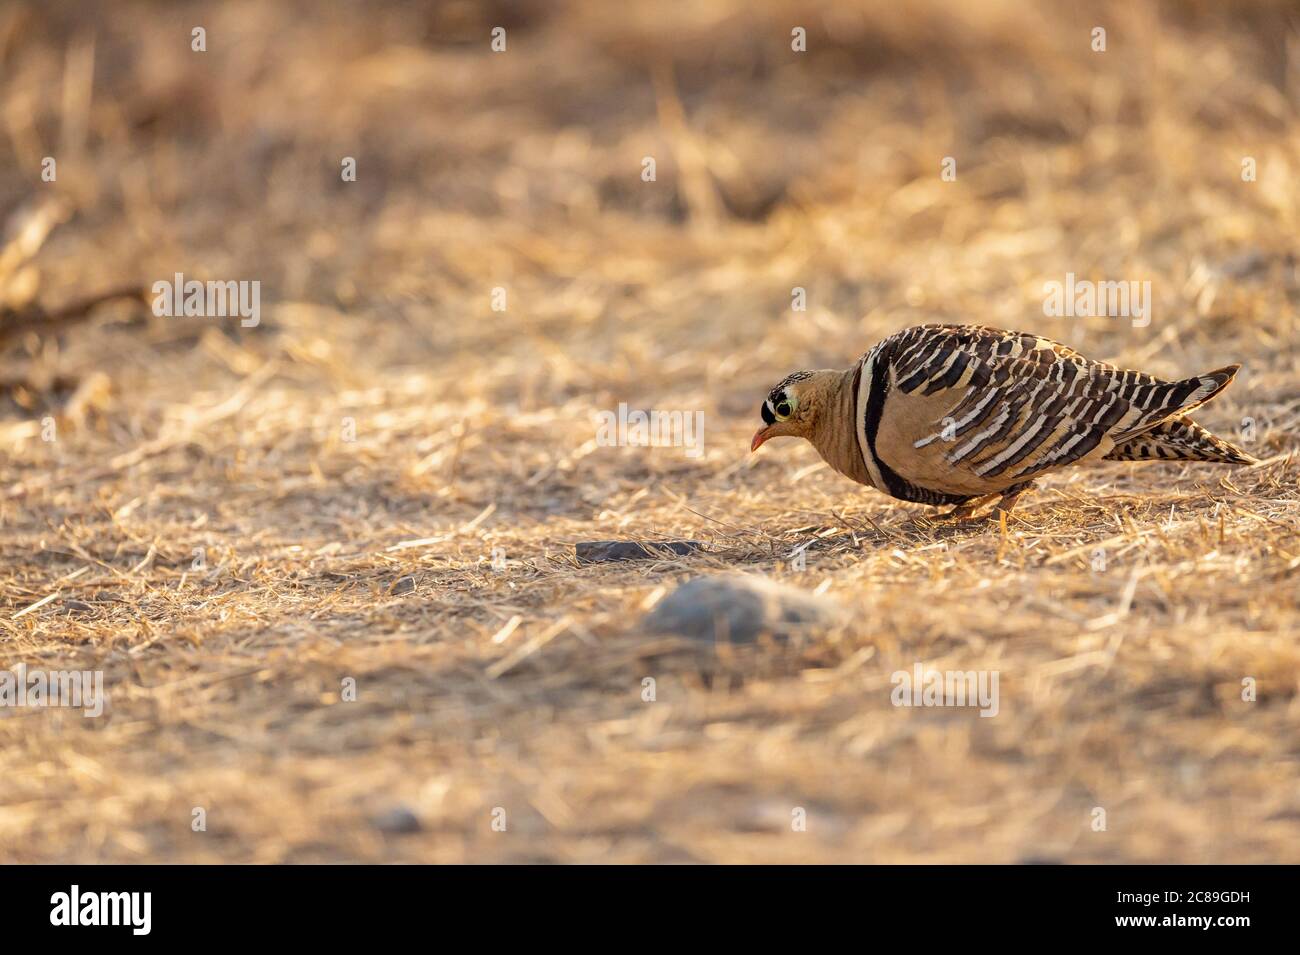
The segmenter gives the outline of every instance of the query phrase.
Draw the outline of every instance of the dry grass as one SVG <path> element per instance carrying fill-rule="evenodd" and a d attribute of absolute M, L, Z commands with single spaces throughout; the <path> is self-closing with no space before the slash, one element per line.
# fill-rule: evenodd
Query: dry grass
<path fill-rule="evenodd" d="M 156 318 L 135 304 L 108 305 L 60 334 L 20 333 L 0 357 L 0 666 L 103 669 L 111 703 L 103 720 L 55 709 L 0 710 L 0 861 L 42 861 L 1300 861 L 1300 556 L 1298 303 L 1300 31 L 1284 4 L 884 4 L 878 7 L 724 0 L 667 14 L 651 5 L 553 2 L 416 5 L 114 4 L 112 10 L 31 0 L 0 10 L 0 212 L 53 196 L 73 210 L 35 256 L 41 309 L 173 275 L 262 281 L 263 324 Z M 748 457 L 760 396 L 790 369 L 846 365 L 883 334 L 926 320 L 974 321 L 1038 331 L 1100 357 L 1174 376 L 1242 361 L 1246 371 L 1199 419 L 1234 438 L 1244 415 L 1256 420 L 1255 469 L 1116 464 L 1049 478 L 1008 523 L 947 526 L 821 469 L 810 446 L 779 443 Z M 735 661 L 736 680 L 705 682 L 691 656 L 635 628 L 642 609 L 682 579 L 737 568 L 827 592 L 855 609 L 854 627 Z M 891 707 L 890 673 L 914 664 L 1001 672 L 1001 714 Z M 1153 282 L 1153 323 L 1044 318 L 1041 285 L 1066 274 Z M 593 414 L 619 405 L 706 412 L 706 453 L 596 446 Z M 672 562 L 578 567 L 571 546 L 579 539 L 705 539 L 709 553 Z M 421 831 L 396 835 L 371 822 L 396 805 L 412 809 Z M 489 53 L 487 32 L 505 24 L 509 51 Z M 790 53 L 789 30 L 807 26 L 809 53 Z M 208 53 L 190 52 L 191 26 L 208 29 Z M 42 156 L 58 157 L 58 182 L 40 182 Z M 1088 49 L 1095 24 L 1108 26 L 1108 52 Z M 358 182 L 340 182 L 341 157 L 358 158 Z M 783 558 L 812 539 L 802 575 Z M 809 311 L 790 312 L 791 287 L 808 289 Z M 958 159 L 957 182 L 939 181 L 941 157 Z M 508 311 L 491 311 L 492 287 L 508 287 Z M 1242 156 L 1258 160 L 1258 182 L 1240 180 Z M 808 832 L 791 832 L 791 808 L 808 810 Z M 658 158 L 657 182 L 639 179 L 645 155 Z M 208 831 L 191 832 L 192 807 L 207 809 Z M 1242 678 L 1258 681 L 1259 701 L 1241 702 Z M 344 678 L 358 681 L 358 701 L 339 701 Z M 1107 809 L 1108 831 L 1092 831 L 1092 807 Z M 491 830 L 493 807 L 506 808 L 508 832 Z M 57 418 L 58 440 L 40 439 L 44 416 Z"/>

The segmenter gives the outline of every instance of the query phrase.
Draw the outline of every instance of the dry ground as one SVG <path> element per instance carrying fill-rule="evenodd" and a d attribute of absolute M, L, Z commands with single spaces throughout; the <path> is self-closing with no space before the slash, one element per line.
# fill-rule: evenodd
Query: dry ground
<path fill-rule="evenodd" d="M 1300 29 L 1294 4 L 845 4 L 837 2 L 332 4 L 27 2 L 0 8 L 0 216 L 55 199 L 68 214 L 8 289 L 10 315 L 0 322 L 0 667 L 103 669 L 110 702 L 101 720 L 55 709 L 0 709 L 0 861 L 1093 862 L 1300 862 L 1300 465 L 1300 320 Z M 1267 461 L 1254 469 L 1115 464 L 1051 477 L 1008 523 L 946 525 L 822 469 L 810 446 L 779 442 L 747 455 L 761 396 L 790 369 L 846 365 L 882 335 L 927 320 L 975 321 L 1042 332 L 1098 357 L 1177 377 L 1241 360 L 1237 383 L 1198 417 Z M 854 608 L 853 626 L 734 660 L 734 679 L 705 681 L 693 657 L 636 627 L 641 612 L 681 580 L 736 568 L 827 593 Z M 142 304 L 116 303 L 52 331 L 14 330 L 25 298 L 47 312 L 105 290 L 182 273 L 262 282 L 262 324 L 153 316 Z M 890 673 L 916 664 L 1000 672 L 1001 713 L 892 707 Z M 1047 318 L 1042 284 L 1066 275 L 1153 282 L 1153 321 Z M 617 406 L 704 411 L 706 452 L 597 446 L 594 415 Z M 576 540 L 663 537 L 704 539 L 709 553 L 672 562 L 577 566 Z M 487 46 L 494 25 L 507 27 L 506 53 Z M 789 49 L 796 25 L 808 29 L 808 53 Z M 1108 28 L 1106 53 L 1089 49 L 1095 25 Z M 57 182 L 41 181 L 42 157 L 57 157 Z M 791 312 L 792 287 L 807 289 L 808 311 Z M 343 156 L 357 158 L 358 181 L 341 181 Z M 190 50 L 192 27 L 207 29 L 207 52 Z M 957 181 L 940 181 L 942 157 L 957 159 Z M 785 558 L 811 539 L 803 573 Z"/>

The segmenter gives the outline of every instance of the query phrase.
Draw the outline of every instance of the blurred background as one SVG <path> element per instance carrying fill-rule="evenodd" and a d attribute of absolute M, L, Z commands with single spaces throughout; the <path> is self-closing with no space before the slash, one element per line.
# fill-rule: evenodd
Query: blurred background
<path fill-rule="evenodd" d="M 360 3 L 7 3 L 0 22 L 4 136 L 0 210 L 54 194 L 76 211 L 42 260 L 51 297 L 185 273 L 202 278 L 260 278 L 266 301 L 317 306 L 313 327 L 337 313 L 378 362 L 416 363 L 473 353 L 483 364 L 567 352 L 546 374 L 514 376 L 501 399 L 556 399 L 631 373 L 649 401 L 657 389 L 694 385 L 686 349 L 760 380 L 785 371 L 786 354 L 843 365 L 880 331 L 926 318 L 1014 325 L 1039 320 L 1043 282 L 1065 274 L 1154 279 L 1164 331 L 1185 320 L 1203 286 L 1227 267 L 1265 274 L 1296 233 L 1296 4 L 1286 3 L 869 4 L 716 2 L 646 5 L 518 2 Z M 1059 334 L 1115 352 L 1131 333 L 1102 321 Z M 1257 305 L 1216 302 L 1224 314 L 1279 322 L 1276 299 L 1251 297 Z M 792 286 L 808 289 L 809 314 L 789 322 Z M 509 288 L 508 314 L 491 312 L 490 289 Z M 294 327 L 291 309 L 262 333 L 269 339 Z M 58 159 L 57 183 L 42 182 L 42 157 Z M 490 51 L 491 29 L 506 29 L 507 51 Z M 356 158 L 356 183 L 341 180 L 342 158 Z M 943 157 L 956 160 L 956 182 L 940 181 Z M 793 28 L 806 30 L 807 53 L 791 51 Z M 1257 182 L 1241 181 L 1245 156 L 1257 161 Z M 656 182 L 641 180 L 643 157 L 656 159 Z M 192 28 L 206 30 L 206 53 L 191 49 Z M 1106 52 L 1093 52 L 1094 27 L 1106 29 Z"/>
<path fill-rule="evenodd" d="M 977 531 L 911 557 L 914 511 L 840 483 L 805 446 L 745 459 L 762 395 L 791 369 L 846 366 L 882 336 L 919 321 L 973 322 L 1033 330 L 1105 359 L 1176 377 L 1242 360 L 1246 371 L 1203 420 L 1235 440 L 1249 416 L 1259 458 L 1295 447 L 1300 217 L 1300 6 L 1293 2 L 783 2 L 116 2 L 9 0 L 0 11 L 0 522 L 5 604 L 0 662 L 106 668 L 115 706 L 107 723 L 54 713 L 0 721 L 0 855 L 11 860 L 1024 861 L 1041 857 L 1125 861 L 1297 861 L 1294 545 L 1294 467 L 1259 489 L 1263 517 L 1240 519 L 1261 563 L 1238 564 L 1217 505 L 1170 529 L 1159 590 L 1141 584 L 1116 669 L 1006 705 L 1004 719 L 921 724 L 888 708 L 883 674 L 920 658 L 1002 668 L 1022 675 L 1107 645 L 1086 623 L 1113 609 L 1126 578 L 1096 582 L 1072 558 L 1149 516 L 1132 497 L 1152 487 L 1120 466 L 1060 492 L 1080 510 L 1020 560 Z M 776 555 L 842 519 L 882 547 L 810 556 L 816 576 L 872 623 L 816 657 L 754 671 L 741 696 L 720 702 L 689 667 L 655 670 L 680 692 L 650 714 L 635 695 L 647 665 L 625 624 L 691 568 L 575 570 L 571 543 L 601 537 L 709 537 L 718 564 L 787 572 Z M 706 455 L 595 447 L 593 414 L 619 405 L 705 412 Z M 141 291 L 180 272 L 188 279 L 261 282 L 261 323 L 153 316 Z M 1044 284 L 1067 275 L 1153 283 L 1152 324 L 1044 316 Z M 1231 726 L 1213 701 L 1232 698 L 1242 672 L 1268 672 L 1281 704 Z M 500 682 L 482 675 L 503 651 L 561 625 L 564 635 Z M 1128 808 L 1112 841 L 1089 840 L 1077 830 L 1097 801 Z M 820 828 L 796 846 L 778 839 L 795 800 L 815 806 Z M 527 840 L 495 840 L 477 821 L 508 802 Z M 191 807 L 212 804 L 213 839 L 191 839 Z M 368 687 L 353 711 L 338 707 L 340 673 Z M 495 546 L 512 560 L 512 575 L 483 570 Z M 1153 514 L 1202 505 L 1182 495 L 1153 503 Z"/>

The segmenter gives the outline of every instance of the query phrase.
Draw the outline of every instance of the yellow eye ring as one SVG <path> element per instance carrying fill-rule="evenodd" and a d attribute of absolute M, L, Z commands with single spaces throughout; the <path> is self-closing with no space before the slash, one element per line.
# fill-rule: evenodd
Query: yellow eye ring
<path fill-rule="evenodd" d="M 792 416 L 794 412 L 794 402 L 784 399 L 775 404 L 773 409 L 775 417 L 779 420 L 786 420 Z"/>

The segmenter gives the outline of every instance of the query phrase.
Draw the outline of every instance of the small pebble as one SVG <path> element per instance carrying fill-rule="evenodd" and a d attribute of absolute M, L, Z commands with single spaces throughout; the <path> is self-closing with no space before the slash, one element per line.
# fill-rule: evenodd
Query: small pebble
<path fill-rule="evenodd" d="M 638 542 L 634 541 L 597 541 L 579 542 L 575 544 L 575 553 L 579 563 L 590 563 L 635 560 L 660 560 L 673 556 L 685 556 L 699 551 L 704 545 L 698 541 L 677 540 L 671 541 Z"/>
<path fill-rule="evenodd" d="M 404 576 L 399 578 L 390 586 L 389 591 L 390 595 L 402 595 L 413 592 L 416 588 L 415 579 L 411 576 Z"/>
<path fill-rule="evenodd" d="M 379 831 L 392 834 L 408 834 L 421 831 L 422 825 L 416 813 L 407 806 L 399 805 L 386 810 L 371 819 L 371 824 Z"/>

